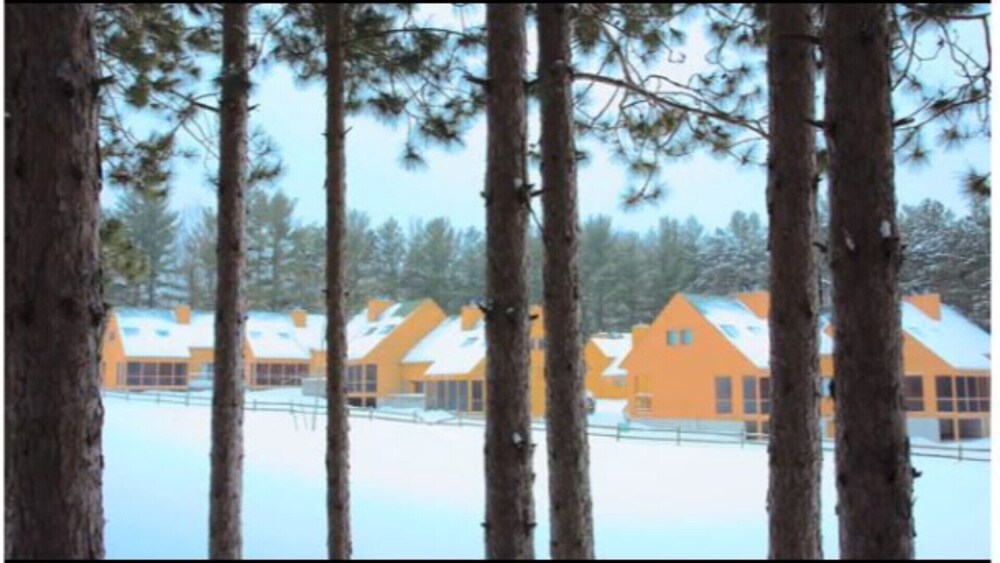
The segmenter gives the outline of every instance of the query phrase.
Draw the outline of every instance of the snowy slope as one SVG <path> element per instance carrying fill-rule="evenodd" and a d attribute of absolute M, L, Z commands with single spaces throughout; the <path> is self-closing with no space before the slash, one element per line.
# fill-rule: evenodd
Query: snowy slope
<path fill-rule="evenodd" d="M 699 446 L 625 441 L 595 437 L 590 440 L 597 555 L 602 558 L 765 558 L 767 551 L 766 489 L 767 460 L 765 447 Z M 483 427 L 447 427 L 351 418 L 352 523 L 354 556 L 358 558 L 483 558 Z M 207 550 L 210 411 L 206 408 L 131 402 L 111 397 L 105 399 L 104 474 L 107 557 L 112 558 L 205 558 Z M 250 558 L 326 558 L 325 526 L 324 419 L 320 416 L 313 431 L 310 418 L 282 413 L 246 413 L 244 556 Z M 913 462 L 923 474 L 916 482 L 917 555 L 922 558 L 989 558 L 989 464 L 917 458 Z M 548 508 L 544 432 L 536 432 L 536 554 L 548 557 Z M 825 557 L 838 557 L 832 455 L 827 453 L 823 473 L 823 536 Z M 277 395 L 262 391 L 251 396 L 274 401 Z"/>

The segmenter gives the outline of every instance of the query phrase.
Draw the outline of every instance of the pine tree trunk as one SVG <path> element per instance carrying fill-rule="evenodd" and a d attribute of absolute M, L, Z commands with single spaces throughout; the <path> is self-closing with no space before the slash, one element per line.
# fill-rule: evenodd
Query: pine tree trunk
<path fill-rule="evenodd" d="M 248 4 L 225 4 L 223 15 L 223 59 L 220 131 L 220 160 L 218 214 L 219 243 L 217 249 L 218 273 L 215 338 L 212 428 L 209 555 L 213 559 L 239 559 L 242 551 L 241 518 L 243 455 L 243 365 L 244 322 L 246 306 L 243 276 L 245 268 L 246 240 L 245 234 L 249 81 L 247 52 L 248 42 Z"/>
<path fill-rule="evenodd" d="M 815 132 L 808 120 L 814 120 L 815 90 L 814 46 L 801 38 L 814 34 L 809 4 L 773 4 L 769 5 L 770 33 L 768 48 L 768 72 L 770 107 L 768 194 L 770 266 L 770 360 L 772 399 L 769 449 L 770 477 L 768 496 L 770 559 L 821 559 L 820 482 L 822 463 L 819 408 L 819 369 L 817 335 L 818 301 L 815 252 L 813 246 L 816 210 Z"/>
<path fill-rule="evenodd" d="M 104 521 L 101 487 L 103 465 L 101 435 L 103 415 L 99 384 L 100 344 L 105 319 L 99 253 L 100 182 L 95 44 L 92 32 L 95 13 L 92 5 L 5 5 L 7 40 L 5 56 L 6 139 L 5 164 L 5 465 L 5 554 L 6 558 L 57 559 L 92 559 L 104 557 Z"/>
<path fill-rule="evenodd" d="M 892 111 L 889 82 L 889 31 L 888 8 L 885 4 L 827 5 L 823 43 L 826 65 L 826 131 L 830 157 L 830 196 L 834 321 L 836 332 L 834 355 L 836 390 L 836 466 L 841 558 L 913 559 L 912 478 L 902 396 L 902 350 L 898 274 L 902 256 L 895 214 Z"/>
<path fill-rule="evenodd" d="M 487 8 L 488 78 L 486 104 L 488 137 L 486 187 L 487 227 L 487 310 L 485 326 L 487 347 L 486 490 L 486 554 L 489 559 L 530 559 L 534 557 L 533 454 L 529 389 L 529 330 L 526 249 L 527 235 L 526 100 L 524 83 L 526 62 L 525 8 L 523 4 L 488 4 Z"/>
<path fill-rule="evenodd" d="M 550 552 L 552 559 L 594 559 L 594 550 L 585 393 L 580 326 L 578 258 L 579 235 L 575 151 L 573 119 L 569 12 L 566 4 L 538 4 L 538 75 L 541 98 L 542 197 L 544 208 L 544 320 L 547 337 L 546 360 L 546 410 L 551 534 Z"/>
<path fill-rule="evenodd" d="M 325 9 L 327 73 L 327 247 L 326 292 L 327 311 L 327 390 L 328 412 L 326 465 L 327 469 L 328 550 L 330 559 L 349 559 L 352 551 L 350 528 L 349 477 L 349 427 L 345 387 L 343 376 L 347 347 L 345 331 L 346 321 L 344 272 L 345 266 L 346 212 L 345 194 L 346 190 L 345 127 L 345 54 L 343 40 L 345 33 L 343 4 L 326 4 Z"/>

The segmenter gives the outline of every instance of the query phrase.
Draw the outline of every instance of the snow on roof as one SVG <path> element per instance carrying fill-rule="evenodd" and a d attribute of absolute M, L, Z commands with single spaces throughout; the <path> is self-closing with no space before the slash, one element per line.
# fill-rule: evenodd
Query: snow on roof
<path fill-rule="evenodd" d="M 172 310 L 163 310 L 132 308 L 115 308 L 114 312 L 117 316 L 125 355 L 131 357 L 185 358 L 189 356 L 189 337 L 185 325 L 177 324 Z"/>
<path fill-rule="evenodd" d="M 631 334 L 625 333 L 604 333 L 591 338 L 594 343 L 606 357 L 611 358 L 611 362 L 601 375 L 608 377 L 624 376 L 628 373 L 622 368 L 621 364 L 624 359 L 632 349 L 632 339 Z"/>
<path fill-rule="evenodd" d="M 381 313 L 375 321 L 368 321 L 368 312 L 367 308 L 350 319 L 346 328 L 348 347 L 347 360 L 359 360 L 365 357 L 402 323 L 410 315 L 417 309 L 422 301 L 409 301 L 394 304 Z"/>
<path fill-rule="evenodd" d="M 245 329 L 248 343 L 255 358 L 262 359 L 282 359 L 309 360 L 311 356 L 309 349 L 296 340 L 296 331 L 290 315 L 278 313 L 255 311 L 249 311 Z"/>
<path fill-rule="evenodd" d="M 990 335 L 985 331 L 964 317 L 952 307 L 942 304 L 940 308 L 941 316 L 939 321 L 925 315 L 918 307 L 904 301 L 902 305 L 902 327 L 908 334 L 950 365 L 958 369 L 990 370 Z"/>
<path fill-rule="evenodd" d="M 767 320 L 759 318 L 745 305 L 739 300 L 729 297 L 712 296 L 685 294 L 685 296 L 713 326 L 758 368 L 765 369 L 769 368 L 769 336 Z"/>
<path fill-rule="evenodd" d="M 430 363 L 425 375 L 456 375 L 471 372 L 486 356 L 486 349 L 484 324 L 482 319 L 469 330 L 461 330 L 461 316 L 451 316 L 446 319 L 436 328 L 419 342 L 403 359 L 403 363 Z"/>
<path fill-rule="evenodd" d="M 158 357 L 185 358 L 190 357 L 190 348 L 213 348 L 215 340 L 215 312 L 192 311 L 189 325 L 178 323 L 172 309 L 116 308 L 125 355 L 131 357 Z M 295 327 L 289 314 L 255 311 L 248 311 L 245 329 L 248 344 L 256 358 L 267 359 L 310 360 L 310 349 L 321 349 L 320 343 L 325 340 L 325 315 L 308 315 L 306 328 Z"/>

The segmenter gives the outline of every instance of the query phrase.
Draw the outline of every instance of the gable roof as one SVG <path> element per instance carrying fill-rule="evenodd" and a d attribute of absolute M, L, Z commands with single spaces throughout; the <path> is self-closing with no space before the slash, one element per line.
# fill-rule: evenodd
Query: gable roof
<path fill-rule="evenodd" d="M 131 357 L 186 358 L 190 355 L 189 346 L 190 339 L 186 326 L 177 323 L 172 310 L 164 310 L 133 308 L 115 308 L 114 312 L 118 319 L 118 326 L 125 355 Z"/>
<path fill-rule="evenodd" d="M 747 305 L 735 297 L 686 294 L 682 294 L 703 316 L 711 324 L 739 351 L 756 367 L 762 369 L 769 369 L 770 349 L 769 322 L 767 318 L 758 317 Z M 830 320 L 821 315 L 817 323 L 819 355 L 831 355 L 833 351 L 833 339 L 823 331 Z"/>
<path fill-rule="evenodd" d="M 486 347 L 484 322 L 481 318 L 470 330 L 461 330 L 461 316 L 451 316 L 446 319 L 436 328 L 420 341 L 401 361 L 406 364 L 431 363 L 424 375 L 433 376 L 458 375 L 469 373 L 482 361 L 486 358 Z"/>
<path fill-rule="evenodd" d="M 612 360 L 601 375 L 607 377 L 625 376 L 627 373 L 622 366 L 622 362 L 632 349 L 632 335 L 628 333 L 601 333 L 591 338 L 591 340 L 605 356 Z"/>
<path fill-rule="evenodd" d="M 918 307 L 904 301 L 901 305 L 902 327 L 905 332 L 948 364 L 957 369 L 982 370 L 990 370 L 990 334 L 964 317 L 955 309 L 947 305 L 940 304 L 940 320 L 936 320 L 923 313 Z"/>
<path fill-rule="evenodd" d="M 365 357 L 403 323 L 422 304 L 423 300 L 418 300 L 393 304 L 379 314 L 374 321 L 368 321 L 368 308 L 353 316 L 347 323 L 346 334 L 348 347 L 347 360 L 359 360 Z"/>

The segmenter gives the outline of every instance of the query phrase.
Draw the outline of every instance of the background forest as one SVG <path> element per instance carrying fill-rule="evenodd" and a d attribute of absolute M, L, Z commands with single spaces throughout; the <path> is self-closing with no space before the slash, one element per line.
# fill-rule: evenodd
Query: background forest
<path fill-rule="evenodd" d="M 582 221 L 580 257 L 584 333 L 627 330 L 635 323 L 650 322 L 677 291 L 717 294 L 768 289 L 767 227 L 756 213 L 735 212 L 725 229 L 708 230 L 694 216 L 683 220 L 663 216 L 658 227 L 641 233 L 613 223 L 609 216 L 591 216 Z M 373 296 L 400 300 L 430 297 L 452 314 L 462 305 L 483 296 L 485 289 L 484 233 L 476 228 L 458 229 L 445 217 L 402 224 L 394 218 L 375 225 L 364 211 L 349 211 L 346 236 L 348 307 L 356 312 Z M 107 296 L 112 305 L 165 307 L 185 302 L 205 311 L 214 308 L 216 214 L 203 208 L 186 223 L 169 207 L 167 196 L 130 191 L 105 218 L 117 235 L 105 240 Z M 934 292 L 988 330 L 990 319 L 990 219 L 988 201 L 973 197 L 970 216 L 960 217 L 940 203 L 929 199 L 918 205 L 900 207 L 899 222 L 906 247 L 901 276 L 902 294 Z M 295 219 L 295 202 L 278 189 L 256 186 L 248 198 L 247 300 L 250 309 L 284 311 L 297 306 L 322 312 L 324 227 Z M 531 301 L 542 303 L 542 241 L 534 224 L 529 231 Z M 829 305 L 829 271 L 822 269 L 823 305 Z M 820 210 L 821 232 L 825 232 L 828 215 L 824 201 Z"/>

